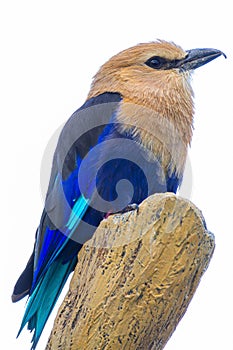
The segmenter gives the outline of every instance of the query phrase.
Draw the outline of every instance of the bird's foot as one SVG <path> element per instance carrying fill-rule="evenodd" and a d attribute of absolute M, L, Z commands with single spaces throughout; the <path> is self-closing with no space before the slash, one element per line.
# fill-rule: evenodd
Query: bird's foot
<path fill-rule="evenodd" d="M 107 219 L 110 215 L 121 214 L 132 211 L 136 210 L 138 215 L 139 211 L 139 205 L 135 203 L 131 204 L 130 204 L 126 206 L 123 210 L 116 212 L 109 212 L 105 214 L 104 219 Z"/>
<path fill-rule="evenodd" d="M 125 213 L 127 212 L 136 210 L 138 215 L 139 211 L 139 205 L 135 203 L 133 203 L 128 205 L 124 208 L 124 209 L 116 213 Z"/>

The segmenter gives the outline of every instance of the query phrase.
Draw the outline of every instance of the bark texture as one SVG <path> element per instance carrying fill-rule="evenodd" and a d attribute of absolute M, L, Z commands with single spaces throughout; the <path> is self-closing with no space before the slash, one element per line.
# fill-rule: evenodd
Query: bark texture
<path fill-rule="evenodd" d="M 163 349 L 186 310 L 199 283 L 201 277 L 207 268 L 214 249 L 214 236 L 207 231 L 201 212 L 190 202 L 171 193 L 153 195 L 144 201 L 140 206 L 139 213 L 136 211 L 110 216 L 107 220 L 103 220 L 92 239 L 85 244 L 79 254 L 79 261 L 77 265 L 67 294 L 59 310 L 47 345 L 46 350 L 78 350 L 149 349 L 159 350 Z"/>

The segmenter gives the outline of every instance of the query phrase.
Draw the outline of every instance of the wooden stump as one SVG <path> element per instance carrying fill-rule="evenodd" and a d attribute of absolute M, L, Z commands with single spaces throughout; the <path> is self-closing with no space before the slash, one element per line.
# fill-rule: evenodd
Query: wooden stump
<path fill-rule="evenodd" d="M 135 211 L 123 214 L 116 214 L 101 222 L 92 239 L 85 244 L 79 254 L 79 260 L 70 284 L 70 288 L 59 310 L 47 345 L 46 350 L 58 350 L 131 349 L 151 349 L 158 350 L 163 349 L 185 312 L 198 285 L 201 277 L 207 268 L 214 249 L 214 236 L 207 231 L 203 217 L 199 210 L 190 202 L 171 193 L 153 195 L 144 201 L 140 206 L 139 213 Z"/>

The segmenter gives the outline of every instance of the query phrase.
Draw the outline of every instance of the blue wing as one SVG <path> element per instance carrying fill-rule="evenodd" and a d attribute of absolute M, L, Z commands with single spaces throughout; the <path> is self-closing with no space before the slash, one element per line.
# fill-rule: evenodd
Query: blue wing
<path fill-rule="evenodd" d="M 119 94 L 106 93 L 88 101 L 78 110 L 73 114 L 64 127 L 59 138 L 53 161 L 50 181 L 46 198 L 45 206 L 37 232 L 34 252 L 26 268 L 16 284 L 12 300 L 17 301 L 29 293 L 29 299 L 19 334 L 27 322 L 29 330 L 35 330 L 32 341 L 32 348 L 35 348 L 48 317 L 70 273 L 74 268 L 77 262 L 77 253 L 85 241 L 90 238 L 104 214 L 89 207 L 93 192 L 91 186 L 88 182 L 88 174 L 83 174 L 80 180 L 85 185 L 86 191 L 84 195 L 80 189 L 78 178 L 81 162 L 88 152 L 99 142 L 100 136 L 114 113 L 121 98 Z M 75 236 L 76 230 L 85 214 L 86 220 L 90 225 L 82 225 Z"/>
<path fill-rule="evenodd" d="M 87 231 L 87 237 L 80 237 L 79 241 L 71 240 L 73 234 L 85 213 L 91 200 L 93 192 L 87 183 L 85 187 L 90 191 L 84 195 L 81 192 L 79 185 L 81 181 L 87 181 L 88 177 L 87 173 L 82 173 L 83 179 L 77 179 L 80 172 L 80 165 L 82 161 L 91 149 L 98 143 L 101 134 L 114 113 L 121 98 L 119 94 L 106 93 L 99 96 L 88 101 L 77 111 L 73 114 L 66 124 L 61 133 L 55 153 L 53 163 L 47 197 L 45 203 L 45 210 L 42 216 L 36 239 L 34 267 L 34 274 L 31 293 L 41 275 L 43 275 L 54 260 L 62 253 L 63 263 L 76 255 L 81 246 L 90 236 Z"/>

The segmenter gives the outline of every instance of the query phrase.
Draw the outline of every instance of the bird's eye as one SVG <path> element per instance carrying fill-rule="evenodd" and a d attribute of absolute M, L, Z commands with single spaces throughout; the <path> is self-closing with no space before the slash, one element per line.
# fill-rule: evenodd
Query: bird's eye
<path fill-rule="evenodd" d="M 166 62 L 166 60 L 165 59 L 158 56 L 153 56 L 155 57 L 152 57 L 145 62 L 145 64 L 154 69 L 161 69 Z"/>

